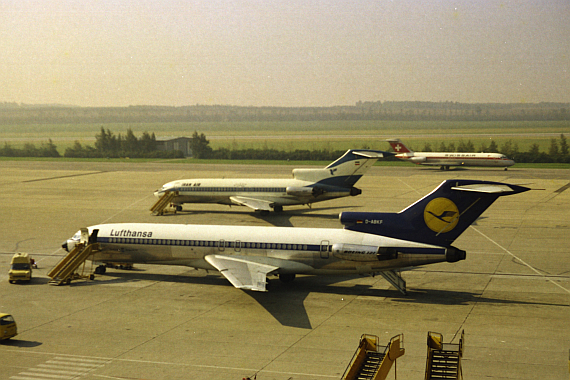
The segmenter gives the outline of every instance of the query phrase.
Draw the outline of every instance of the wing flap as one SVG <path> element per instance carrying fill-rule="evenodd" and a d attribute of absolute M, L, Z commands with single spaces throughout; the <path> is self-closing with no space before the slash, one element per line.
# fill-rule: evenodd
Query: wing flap
<path fill-rule="evenodd" d="M 242 206 L 246 206 L 251 208 L 254 210 L 271 211 L 271 206 L 273 206 L 274 202 L 263 200 L 258 199 L 239 196 L 233 196 L 229 199 L 234 203 Z"/>
<path fill-rule="evenodd" d="M 267 274 L 280 268 L 275 266 L 256 262 L 240 258 L 222 255 L 207 255 L 204 259 L 217 269 L 236 288 L 258 291 L 267 291 L 266 286 L 267 282 L 266 278 Z"/>

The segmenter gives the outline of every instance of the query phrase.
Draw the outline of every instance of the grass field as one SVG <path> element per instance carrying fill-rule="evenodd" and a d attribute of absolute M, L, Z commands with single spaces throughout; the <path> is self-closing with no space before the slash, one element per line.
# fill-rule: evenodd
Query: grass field
<path fill-rule="evenodd" d="M 0 157 L 0 162 L 5 161 L 32 161 L 75 162 L 79 161 L 92 162 L 127 162 L 135 164 L 138 163 L 153 162 L 181 164 L 191 164 L 195 165 L 206 164 L 231 165 L 285 165 L 294 167 L 309 166 L 320 166 L 324 167 L 330 163 L 330 161 L 286 161 L 264 160 L 206 160 L 184 159 L 146 159 L 112 158 L 108 159 L 104 158 L 83 159 L 79 158 L 33 158 L 11 157 Z M 531 168 L 554 169 L 570 169 L 570 164 L 558 163 L 517 163 L 515 168 Z M 409 163 L 400 161 L 384 161 L 380 160 L 374 166 L 402 166 L 411 167 L 414 165 Z"/>
<path fill-rule="evenodd" d="M 37 146 L 51 138 L 62 154 L 68 146 L 73 145 L 75 141 L 90 145 L 94 144 L 95 136 L 103 128 L 111 130 L 115 135 L 124 134 L 130 127 L 138 138 L 144 132 L 154 133 L 158 137 L 168 137 L 191 136 L 194 131 L 205 134 L 214 149 L 221 147 L 232 149 L 271 148 L 282 150 L 309 149 L 345 150 L 351 148 L 365 148 L 388 150 L 389 146 L 384 139 L 399 137 L 408 145 L 420 152 L 428 142 L 435 151 L 443 141 L 447 145 L 471 141 L 478 150 L 483 145 L 488 146 L 493 139 L 500 148 L 507 141 L 518 144 L 519 151 L 527 151 L 533 142 L 539 144 L 541 151 L 548 151 L 551 138 L 559 138 L 561 133 L 570 138 L 570 121 L 490 122 L 464 122 L 362 121 L 302 121 L 298 122 L 200 122 L 174 123 L 110 123 L 88 124 L 29 124 L 0 126 L 0 143 L 8 143 L 14 147 L 21 147 L 28 142 Z"/>

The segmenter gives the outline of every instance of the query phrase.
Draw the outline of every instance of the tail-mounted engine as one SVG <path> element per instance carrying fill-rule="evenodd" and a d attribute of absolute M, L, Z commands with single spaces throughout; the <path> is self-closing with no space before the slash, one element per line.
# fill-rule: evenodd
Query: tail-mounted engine
<path fill-rule="evenodd" d="M 334 244 L 332 247 L 332 255 L 340 259 L 352 261 L 373 261 L 378 260 L 380 261 L 396 259 L 398 256 L 397 248 L 393 248 L 351 244 Z"/>
<path fill-rule="evenodd" d="M 317 197 L 323 194 L 324 190 L 320 188 L 316 187 L 287 187 L 285 192 L 289 195 L 293 196 L 306 197 L 311 197 L 309 196 Z"/>

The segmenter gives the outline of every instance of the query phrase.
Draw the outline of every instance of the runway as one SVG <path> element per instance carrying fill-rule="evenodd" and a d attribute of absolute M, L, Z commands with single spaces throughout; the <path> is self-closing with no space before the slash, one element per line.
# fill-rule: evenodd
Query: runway
<path fill-rule="evenodd" d="M 442 332 L 445 342 L 458 339 L 465 330 L 464 379 L 567 379 L 570 344 L 570 184 L 570 170 L 540 169 L 459 169 L 447 171 L 421 167 L 373 167 L 356 185 L 364 192 L 360 196 L 289 208 L 282 213 L 258 214 L 241 207 L 214 205 L 186 205 L 181 213 L 155 217 L 148 210 L 155 200 L 152 192 L 173 179 L 222 177 L 291 178 L 291 166 L 253 165 L 201 165 L 166 163 L 59 162 L 0 161 L 0 180 L 0 293 L 0 312 L 12 313 L 18 324 L 19 336 L 0 343 L 0 379 L 28 380 L 65 379 L 101 380 L 106 379 L 239 379 L 256 374 L 258 380 L 340 379 L 363 333 L 377 335 L 383 345 L 392 337 L 403 332 L 406 354 L 397 360 L 397 379 L 423 379 L 425 368 L 427 331 Z M 49 287 L 47 273 L 65 253 L 59 246 L 81 227 L 102 223 L 137 222 L 341 228 L 337 215 L 342 211 L 398 212 L 432 190 L 444 180 L 453 178 L 493 180 L 532 187 L 533 191 L 498 199 L 453 245 L 468 252 L 466 261 L 425 266 L 404 273 L 409 295 L 403 296 L 381 277 L 321 277 L 301 276 L 288 285 L 274 280 L 269 294 L 238 290 L 217 273 L 172 266 L 136 265 L 134 270 L 111 270 L 92 281 L 75 281 L 69 286 Z M 9 261 L 14 252 L 27 252 L 39 263 L 31 284 L 8 284 Z"/>

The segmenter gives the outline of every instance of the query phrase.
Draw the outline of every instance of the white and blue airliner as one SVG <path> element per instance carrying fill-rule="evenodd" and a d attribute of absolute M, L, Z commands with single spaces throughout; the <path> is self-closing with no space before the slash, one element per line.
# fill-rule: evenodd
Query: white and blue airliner
<path fill-rule="evenodd" d="M 498 197 L 526 192 L 529 188 L 511 184 L 474 180 L 446 180 L 429 194 L 398 213 L 342 212 L 339 217 L 344 229 L 213 225 L 142 224 L 138 223 L 104 224 L 83 228 L 62 245 L 69 252 L 79 243 L 92 248 L 91 260 L 101 264 L 95 272 L 104 273 L 104 263 L 141 263 L 188 266 L 200 269 L 217 270 L 236 288 L 258 291 L 267 291 L 268 276 L 275 275 L 285 282 L 293 280 L 297 274 L 319 275 L 380 274 L 402 292 L 406 289 L 405 283 L 396 270 L 440 262 L 455 262 L 466 259 L 466 251 L 451 246 L 457 237 L 475 221 Z"/>
<path fill-rule="evenodd" d="M 354 186 L 366 171 L 380 158 L 394 155 L 393 153 L 374 150 L 348 150 L 344 155 L 324 168 L 314 169 L 309 168 L 293 169 L 293 179 L 253 179 L 241 178 L 233 179 L 229 178 L 219 179 L 185 179 L 173 181 L 163 185 L 154 195 L 161 198 L 174 193 L 171 203 L 178 211 L 182 210 L 182 203 L 210 203 L 246 206 L 257 211 L 283 211 L 283 206 L 302 205 L 310 205 L 314 203 L 341 197 L 360 195 L 362 191 Z"/>

